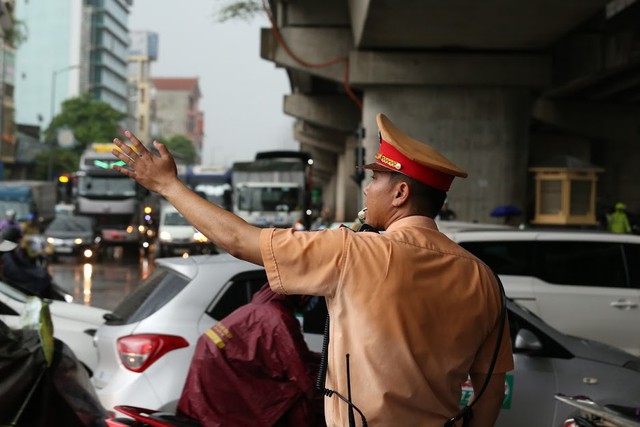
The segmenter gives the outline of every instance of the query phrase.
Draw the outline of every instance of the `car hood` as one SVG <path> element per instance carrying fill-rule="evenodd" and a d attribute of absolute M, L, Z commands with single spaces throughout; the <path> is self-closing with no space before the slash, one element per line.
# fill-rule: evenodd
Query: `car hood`
<path fill-rule="evenodd" d="M 102 317 L 110 311 L 95 307 L 86 306 L 79 304 L 56 301 L 50 301 L 50 312 L 57 317 L 61 317 L 66 318 L 80 322 L 87 323 L 87 325 L 97 327 L 104 323 L 104 318 Z"/>

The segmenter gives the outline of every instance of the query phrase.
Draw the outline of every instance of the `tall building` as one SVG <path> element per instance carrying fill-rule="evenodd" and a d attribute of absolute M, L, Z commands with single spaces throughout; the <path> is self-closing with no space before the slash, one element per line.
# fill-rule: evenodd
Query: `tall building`
<path fill-rule="evenodd" d="M 14 117 L 14 90 L 15 72 L 14 68 L 15 60 L 15 44 L 19 38 L 17 29 L 14 24 L 13 14 L 14 0 L 0 0 L 0 137 L 0 176 L 1 181 L 5 163 L 11 165 L 15 164 L 16 158 L 16 133 Z"/>
<path fill-rule="evenodd" d="M 202 143 L 204 134 L 203 123 L 204 119 L 203 114 L 199 109 L 199 102 L 201 95 L 199 87 L 198 78 L 153 78 L 152 82 L 155 89 L 155 115 L 158 126 L 158 134 L 153 136 L 168 138 L 174 136 L 183 135 L 192 141 L 197 155 L 198 163 L 201 158 Z"/>
<path fill-rule="evenodd" d="M 28 125 L 38 125 L 43 128 L 48 126 L 52 117 L 60 112 L 60 104 L 65 100 L 89 91 L 99 100 L 105 101 L 117 110 L 126 114 L 128 107 L 127 64 L 129 38 L 128 25 L 129 10 L 134 0 L 67 0 L 45 1 L 16 0 L 16 18 L 23 23 L 29 35 L 16 54 L 16 122 Z"/>
<path fill-rule="evenodd" d="M 152 104 L 152 97 L 151 62 L 157 60 L 158 48 L 158 34 L 146 31 L 133 31 L 131 35 L 131 41 L 128 58 L 129 66 L 128 70 L 129 90 L 129 117 L 127 125 L 141 141 L 147 143 L 151 142 L 151 136 L 156 133 Z"/>

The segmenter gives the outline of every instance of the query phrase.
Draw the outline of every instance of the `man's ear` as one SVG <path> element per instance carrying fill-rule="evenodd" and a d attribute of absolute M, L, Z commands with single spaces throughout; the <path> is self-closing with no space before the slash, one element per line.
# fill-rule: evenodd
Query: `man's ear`
<path fill-rule="evenodd" d="M 393 196 L 392 206 L 399 207 L 405 204 L 408 200 L 410 192 L 410 188 L 408 184 L 403 181 L 399 181 L 394 187 L 393 191 L 395 192 Z"/>

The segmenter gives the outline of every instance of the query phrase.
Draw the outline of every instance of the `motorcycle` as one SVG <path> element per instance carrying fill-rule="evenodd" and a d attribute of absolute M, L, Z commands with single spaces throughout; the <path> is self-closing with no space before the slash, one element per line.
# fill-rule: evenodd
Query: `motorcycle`
<path fill-rule="evenodd" d="M 632 407 L 614 404 L 601 404 L 585 396 L 568 396 L 561 394 L 556 394 L 555 399 L 578 410 L 575 415 L 569 418 L 564 421 L 562 427 L 640 427 L 640 407 Z"/>
<path fill-rule="evenodd" d="M 113 408 L 117 411 L 131 418 L 109 418 L 105 420 L 108 427 L 199 427 L 202 425 L 197 421 L 187 417 L 165 412 L 157 411 L 126 405 L 120 405 Z"/>
<path fill-rule="evenodd" d="M 40 427 L 55 425 L 62 425 L 70 427 L 99 427 L 104 425 L 104 419 L 109 413 L 100 403 L 87 372 L 68 346 L 53 337 L 53 329 L 48 304 L 38 298 L 32 298 L 27 301 L 21 321 L 25 326 L 21 329 L 12 329 L 0 320 L 0 403 L 0 425 L 21 427 L 25 426 Z"/>

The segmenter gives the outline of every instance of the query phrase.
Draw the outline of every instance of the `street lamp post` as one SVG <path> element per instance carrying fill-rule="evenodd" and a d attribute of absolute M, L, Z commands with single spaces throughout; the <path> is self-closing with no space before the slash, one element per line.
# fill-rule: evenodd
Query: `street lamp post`
<path fill-rule="evenodd" d="M 80 68 L 80 65 L 72 65 L 52 71 L 51 90 L 50 118 L 50 129 L 55 113 L 55 105 L 56 83 L 58 74 L 74 69 Z M 53 178 L 52 174 L 53 172 L 53 160 L 54 138 L 52 137 L 50 141 L 48 167 L 47 175 L 50 180 L 54 179 Z M 53 132 L 53 129 L 50 130 Z"/>

